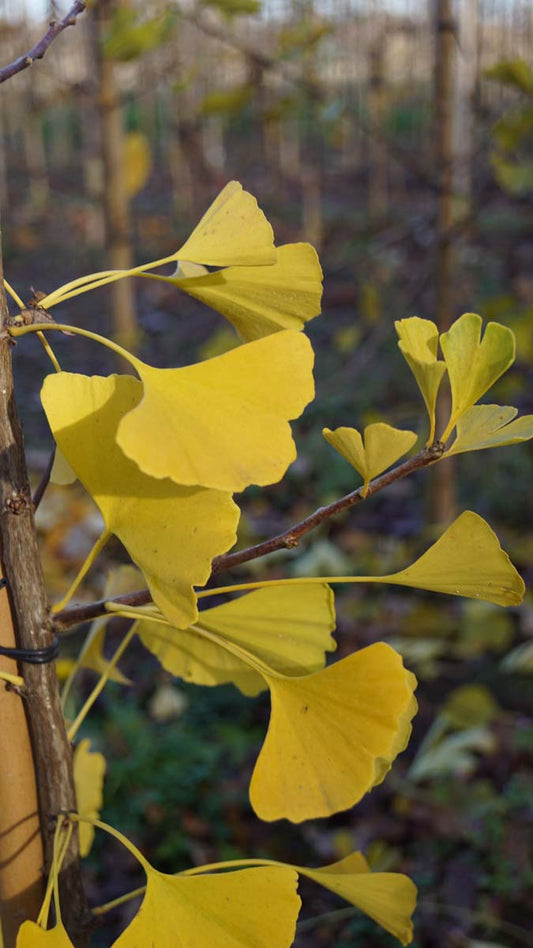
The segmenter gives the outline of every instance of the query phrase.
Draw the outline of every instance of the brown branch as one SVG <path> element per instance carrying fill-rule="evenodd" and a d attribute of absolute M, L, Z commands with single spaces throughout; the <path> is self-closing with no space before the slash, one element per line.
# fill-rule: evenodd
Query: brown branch
<path fill-rule="evenodd" d="M 47 464 L 42 476 L 41 480 L 36 489 L 32 500 L 34 512 L 36 511 L 43 497 L 50 480 L 50 478 L 55 458 L 56 450 L 56 446 L 54 444 L 47 462 Z"/>
<path fill-rule="evenodd" d="M 216 558 L 212 565 L 212 575 L 222 572 L 273 552 L 296 547 L 303 536 L 330 518 L 354 506 L 364 500 L 363 487 L 356 490 L 329 504 L 321 507 L 283 533 L 241 551 L 225 554 Z M 142 606 L 153 600 L 148 588 L 134 592 L 111 599 L 106 599 L 63 610 L 54 616 L 53 629 L 58 633 L 65 632 L 74 625 L 97 618 L 107 613 L 106 602 L 132 607 Z M 371 481 L 366 496 L 370 496 L 419 469 L 429 466 L 440 459 L 444 450 L 444 445 L 440 442 L 435 442 L 395 468 Z"/>
<path fill-rule="evenodd" d="M 35 61 L 43 58 L 53 41 L 69 26 L 75 25 L 77 18 L 86 8 L 86 0 L 76 0 L 66 15 L 59 20 L 52 20 L 46 33 L 28 52 L 0 69 L 0 83 L 4 82 L 33 65 Z"/>

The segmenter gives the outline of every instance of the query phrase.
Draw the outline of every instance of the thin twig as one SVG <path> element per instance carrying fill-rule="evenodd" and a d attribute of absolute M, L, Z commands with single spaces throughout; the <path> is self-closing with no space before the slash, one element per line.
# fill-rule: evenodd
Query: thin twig
<path fill-rule="evenodd" d="M 29 51 L 0 69 L 0 83 L 4 82 L 33 65 L 35 61 L 43 58 L 53 41 L 69 26 L 75 25 L 78 16 L 85 11 L 86 5 L 85 0 L 75 0 L 69 11 L 59 20 L 52 20 L 46 33 Z"/>
<path fill-rule="evenodd" d="M 290 549 L 296 547 L 303 536 L 328 519 L 354 506 L 364 500 L 362 487 L 325 506 L 321 507 L 283 533 L 238 552 L 225 554 L 214 559 L 212 566 L 212 575 L 282 549 Z M 53 624 L 55 633 L 65 632 L 74 625 L 108 614 L 106 604 L 111 602 L 136 608 L 153 600 L 148 588 L 110 599 L 106 599 L 63 610 L 55 615 Z M 370 496 L 417 470 L 428 466 L 439 460 L 444 450 L 444 445 L 439 442 L 435 442 L 395 468 L 371 481 L 366 496 Z"/>
<path fill-rule="evenodd" d="M 44 495 L 46 489 L 49 483 L 52 470 L 55 458 L 56 449 L 56 445 L 54 444 L 40 482 L 34 493 L 32 500 L 34 512 L 36 511 Z"/>

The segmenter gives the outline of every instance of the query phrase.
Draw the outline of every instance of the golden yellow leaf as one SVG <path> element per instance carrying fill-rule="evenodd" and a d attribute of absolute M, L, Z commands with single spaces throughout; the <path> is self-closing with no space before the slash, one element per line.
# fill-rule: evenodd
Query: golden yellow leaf
<path fill-rule="evenodd" d="M 264 867 L 248 869 L 227 873 L 196 876 L 172 876 L 158 872 L 150 867 L 145 867 L 147 872 L 147 888 L 141 907 L 131 923 L 114 943 L 113 948 L 221 948 L 290 948 L 294 940 L 296 923 L 301 902 L 297 894 L 297 873 L 290 868 Z"/>
<path fill-rule="evenodd" d="M 422 394 L 428 413 L 430 421 L 430 429 L 429 442 L 433 441 L 435 429 L 435 409 L 438 390 L 443 376 L 446 370 L 446 363 L 437 360 L 438 343 L 439 339 L 437 327 L 433 322 L 416 317 L 395 321 L 395 327 L 399 337 L 399 347 L 412 371 Z"/>
<path fill-rule="evenodd" d="M 42 390 L 42 402 L 55 438 L 68 461 L 101 510 L 107 529 L 119 538 L 144 574 L 154 600 L 170 621 L 180 627 L 187 627 L 195 620 L 197 613 L 194 585 L 204 585 L 210 573 L 212 559 L 233 545 L 239 512 L 229 493 L 181 486 L 169 480 L 156 480 L 144 473 L 122 453 L 116 442 L 117 428 L 122 417 L 138 405 L 142 397 L 142 384 L 131 376 L 89 377 L 62 372 L 47 377 Z"/>
<path fill-rule="evenodd" d="M 117 441 L 124 453 L 138 464 L 141 470 L 155 478 L 170 478 L 177 483 L 190 486 L 197 485 L 233 492 L 242 490 L 251 484 L 265 485 L 277 482 L 297 455 L 288 421 L 298 417 L 314 394 L 312 374 L 313 354 L 309 340 L 301 332 L 281 331 L 199 364 L 176 369 L 157 369 L 135 360 L 135 367 L 143 382 L 144 396 L 119 422 Z"/>
<path fill-rule="evenodd" d="M 58 924 L 51 929 L 45 930 L 32 921 L 24 921 L 17 933 L 16 948 L 74 948 L 73 944 L 70 939 L 62 923 Z"/>
<path fill-rule="evenodd" d="M 169 277 L 147 274 L 145 276 L 173 283 L 191 296 L 204 302 L 231 322 L 243 340 L 251 341 L 284 329 L 301 330 L 306 322 L 317 316 L 321 312 L 322 272 L 316 251 L 310 244 L 298 243 L 277 247 L 277 262 L 268 267 L 234 266 L 212 273 L 195 273 L 183 266 L 176 275 Z"/>
<path fill-rule="evenodd" d="M 413 882 L 404 874 L 385 872 L 371 872 L 367 862 L 361 853 L 356 852 L 335 863 L 319 869 L 309 869 L 302 867 L 296 867 L 299 873 L 305 875 L 335 893 L 361 910 L 398 939 L 404 946 L 409 944 L 413 937 L 413 927 L 411 917 L 416 906 L 417 889 Z"/>
<path fill-rule="evenodd" d="M 228 183 L 209 208 L 193 232 L 185 243 L 175 254 L 176 259 L 212 266 L 258 266 L 271 265 L 276 262 L 276 252 L 272 228 L 252 195 L 242 189 L 242 185 L 235 181 Z"/>
<path fill-rule="evenodd" d="M 84 739 L 78 745 L 74 754 L 74 779 L 78 812 L 81 817 L 98 819 L 103 802 L 103 785 L 106 768 L 105 758 L 101 753 L 90 750 L 91 744 L 90 740 Z M 91 848 L 94 836 L 94 828 L 90 823 L 79 822 L 79 836 L 80 854 L 83 858 L 88 854 Z"/>
<path fill-rule="evenodd" d="M 401 657 L 387 644 L 377 643 L 354 654 L 317 673 L 302 678 L 281 678 L 264 675 L 271 689 L 272 709 L 268 732 L 254 770 L 250 786 L 251 803 L 260 818 L 268 821 L 285 818 L 295 822 L 327 816 L 353 806 L 373 786 L 382 780 L 395 757 L 407 744 L 411 730 L 410 722 L 417 709 L 413 693 L 416 682 L 413 675 L 404 668 Z"/>
<path fill-rule="evenodd" d="M 395 428 L 387 424 L 378 422 L 367 426 L 364 430 L 363 437 L 356 429 L 344 427 L 337 428 L 333 431 L 327 428 L 322 429 L 324 437 L 358 472 L 362 476 L 364 483 L 362 494 L 366 496 L 370 481 L 388 468 L 413 447 L 417 440 L 417 436 L 414 432 Z"/>
<path fill-rule="evenodd" d="M 456 432 L 456 437 L 450 449 L 446 452 L 446 456 L 477 450 L 514 444 L 529 440 L 533 437 L 533 415 L 526 415 L 516 419 L 519 410 L 510 406 L 488 405 L 474 405 L 457 421 Z"/>
<path fill-rule="evenodd" d="M 181 631 L 147 620 L 139 620 L 134 627 L 143 643 L 171 674 L 200 685 L 216 685 L 232 682 L 246 695 L 255 695 L 266 688 L 265 679 L 242 659 L 202 635 L 198 630 L 205 629 L 242 648 L 281 674 L 300 675 L 313 672 L 324 666 L 326 651 L 333 651 L 337 646 L 330 633 L 335 627 L 334 595 L 327 585 L 318 584 L 311 587 L 295 586 L 261 589 L 219 606 L 201 611 L 194 628 Z"/>
<path fill-rule="evenodd" d="M 507 555 L 502 549 L 495 534 L 487 523 L 474 512 L 467 511 L 460 515 L 438 540 L 411 566 L 399 572 L 374 580 L 483 600 L 504 606 L 517 605 L 522 601 L 525 589 L 523 581 Z"/>
<path fill-rule="evenodd" d="M 123 170 L 126 193 L 131 199 L 144 188 L 150 174 L 152 166 L 152 156 L 149 141 L 146 135 L 136 130 L 127 134 L 124 139 L 124 149 Z"/>
<path fill-rule="evenodd" d="M 456 422 L 496 381 L 509 367 L 515 359 L 515 340 L 511 330 L 497 323 L 492 322 L 487 325 L 483 338 L 481 340 L 482 318 L 475 314 L 467 313 L 454 322 L 450 329 L 440 336 L 440 344 L 446 361 L 452 394 L 452 404 L 450 420 L 441 439 L 446 440 Z"/>

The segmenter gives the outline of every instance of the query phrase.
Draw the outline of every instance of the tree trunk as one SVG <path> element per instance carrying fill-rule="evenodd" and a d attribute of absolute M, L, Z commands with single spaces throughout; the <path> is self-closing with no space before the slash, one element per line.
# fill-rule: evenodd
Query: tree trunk
<path fill-rule="evenodd" d="M 435 274 L 436 296 L 436 322 L 440 332 L 445 332 L 450 326 L 453 316 L 452 310 L 453 262 L 452 230 L 453 218 L 453 126 L 455 27 L 452 15 L 452 0 L 435 0 L 435 113 L 434 117 L 435 163 L 439 185 L 437 215 L 437 228 Z M 456 505 L 453 462 L 449 459 L 435 466 L 432 473 L 431 514 L 434 522 L 450 523 L 455 515 Z M 444 427 L 449 416 L 450 408 L 449 394 L 443 389 L 437 403 L 437 433 Z"/>
<path fill-rule="evenodd" d="M 0 783 L 0 895 L 5 948 L 14 948 L 16 930 L 22 918 L 35 918 L 42 892 L 42 853 L 46 870 L 50 867 L 55 816 L 76 808 L 72 766 L 72 752 L 64 724 L 54 663 L 40 665 L 24 663 L 22 669 L 26 692 L 23 698 L 14 693 L 3 694 L 0 702 L 2 771 Z M 3 274 L 0 257 L 0 502 L 0 542 L 2 575 L 7 579 L 7 587 L 0 590 L 1 641 L 28 649 L 45 648 L 51 644 L 51 626 L 35 529 L 22 435 L 14 396 L 10 339 L 4 328 L 8 313 L 2 278 Z M 59 876 L 64 922 L 77 948 L 82 948 L 89 943 L 85 936 L 87 911 L 80 873 L 76 832 Z M 36 818 L 38 800 L 40 838 Z M 2 666 L 12 671 L 13 662 Z"/>
<path fill-rule="evenodd" d="M 110 259 L 110 269 L 130 269 L 135 265 L 131 237 L 132 224 L 124 170 L 124 139 L 121 108 L 115 80 L 115 67 L 113 61 L 103 56 L 103 41 L 113 6 L 113 0 L 99 0 L 94 7 L 92 18 L 94 37 L 95 70 L 97 85 L 97 103 L 104 168 L 104 198 L 106 225 L 106 238 Z M 139 340 L 139 334 L 133 281 L 128 278 L 114 282 L 111 286 L 114 337 L 126 348 L 135 349 Z"/>

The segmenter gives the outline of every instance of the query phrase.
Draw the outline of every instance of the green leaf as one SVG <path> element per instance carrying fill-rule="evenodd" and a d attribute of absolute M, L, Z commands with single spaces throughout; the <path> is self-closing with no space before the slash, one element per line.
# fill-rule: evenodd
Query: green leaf
<path fill-rule="evenodd" d="M 414 375 L 423 397 L 429 417 L 430 425 L 428 444 L 434 440 L 436 399 L 442 378 L 446 370 L 446 364 L 437 360 L 438 342 L 438 331 L 436 325 L 428 320 L 413 317 L 394 322 L 399 339 L 398 345 Z"/>
<path fill-rule="evenodd" d="M 515 356 L 515 342 L 513 332 L 506 327 L 492 322 L 487 325 L 483 338 L 481 340 L 482 319 L 478 315 L 469 313 L 456 320 L 448 331 L 440 336 L 440 342 L 447 366 L 452 396 L 451 417 L 441 440 L 446 441 L 458 420 L 497 380 L 513 363 Z"/>
<path fill-rule="evenodd" d="M 293 869 L 277 867 L 261 867 L 220 874 L 209 874 L 198 876 L 174 876 L 161 873 L 146 864 L 147 886 L 141 907 L 127 928 L 114 943 L 114 948 L 193 948 L 290 948 L 294 940 L 296 923 L 301 903 L 296 891 L 297 874 Z"/>
<path fill-rule="evenodd" d="M 298 417 L 314 395 L 312 372 L 313 354 L 309 340 L 300 332 L 282 331 L 245 345 L 206 362 L 178 369 L 157 369 L 135 360 L 134 364 L 143 383 L 143 398 L 119 423 L 117 440 L 120 447 L 145 473 L 155 478 L 170 478 L 177 483 L 190 486 L 197 485 L 231 491 L 241 491 L 251 484 L 265 485 L 277 482 L 297 455 L 288 420 Z"/>
<path fill-rule="evenodd" d="M 330 633 L 335 628 L 334 594 L 326 584 L 311 587 L 295 586 L 261 589 L 219 606 L 201 612 L 194 628 L 181 631 L 147 620 L 139 620 L 134 628 L 143 643 L 171 674 L 200 685 L 216 685 L 232 682 L 246 695 L 255 695 L 266 688 L 264 678 L 242 659 L 200 634 L 198 630 L 206 629 L 246 651 L 281 674 L 300 675 L 313 672 L 325 666 L 325 652 L 335 650 L 336 644 Z"/>
<path fill-rule="evenodd" d="M 447 775 L 464 777 L 474 772 L 478 765 L 478 754 L 487 754 L 493 752 L 496 743 L 494 736 L 486 727 L 473 727 L 444 737 L 435 745 L 418 754 L 409 772 L 409 778 L 416 782 L 427 779 L 433 779 Z"/>
<path fill-rule="evenodd" d="M 533 161 L 523 160 L 518 162 L 507 160 L 501 156 L 493 152 L 490 157 L 491 166 L 497 181 L 502 188 L 510 194 L 519 196 L 531 193 L 533 190 Z"/>
<path fill-rule="evenodd" d="M 327 816 L 353 806 L 372 787 L 383 780 L 395 758 L 406 746 L 411 732 L 411 720 L 417 708 L 413 693 L 416 682 L 413 675 L 404 668 L 400 656 L 385 643 L 378 643 L 359 651 L 322 671 L 300 678 L 283 678 L 264 674 L 271 691 L 272 709 L 268 732 L 254 770 L 250 786 L 250 800 L 258 816 L 267 821 L 285 818 L 295 822 Z"/>
<path fill-rule="evenodd" d="M 413 447 L 417 440 L 417 436 L 414 432 L 395 428 L 387 424 L 377 422 L 366 427 L 362 437 L 356 429 L 344 427 L 338 428 L 333 431 L 325 427 L 322 432 L 325 438 L 363 477 L 364 483 L 362 495 L 366 496 L 370 481 L 388 468 Z"/>
<path fill-rule="evenodd" d="M 495 80 L 524 92 L 529 93 L 533 92 L 533 72 L 527 62 L 519 58 L 511 60 L 505 60 L 484 71 L 484 78 Z"/>
<path fill-rule="evenodd" d="M 42 402 L 55 439 L 69 463 L 99 507 L 108 530 L 119 538 L 144 574 L 154 600 L 171 622 L 179 627 L 188 627 L 198 615 L 193 585 L 203 585 L 209 577 L 212 559 L 233 545 L 239 512 L 229 493 L 195 487 L 185 487 L 168 480 L 157 480 L 144 473 L 122 453 L 116 442 L 117 429 L 122 418 L 140 403 L 143 393 L 141 383 L 131 376 L 89 377 L 63 372 L 46 377 L 42 391 Z"/>

